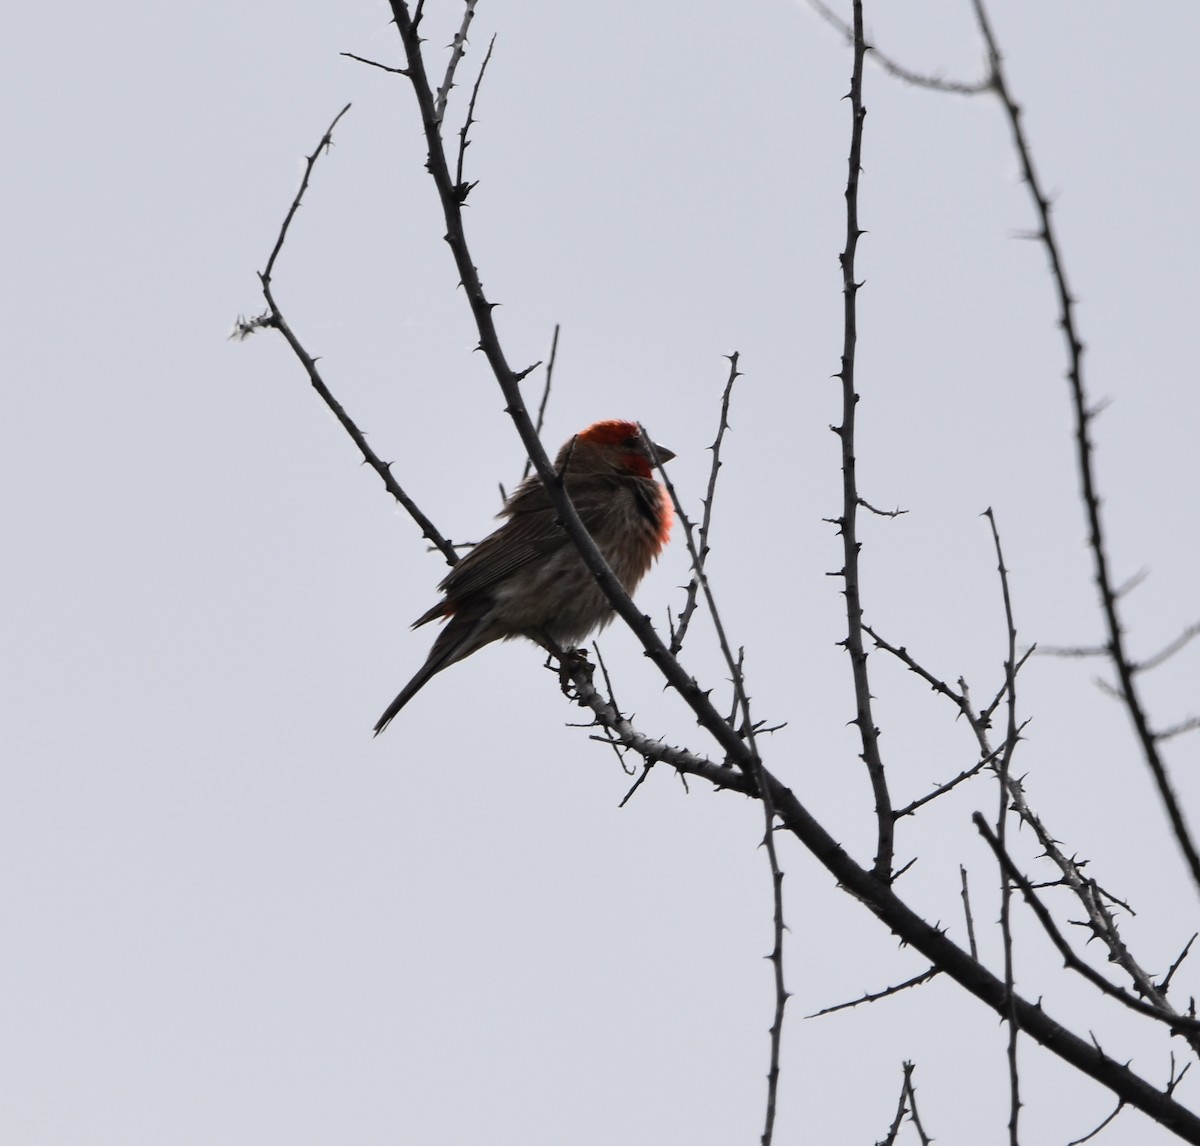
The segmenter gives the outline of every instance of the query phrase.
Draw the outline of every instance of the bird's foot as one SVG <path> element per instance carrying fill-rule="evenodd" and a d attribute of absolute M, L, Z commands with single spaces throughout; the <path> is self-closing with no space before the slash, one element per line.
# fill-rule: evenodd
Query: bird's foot
<path fill-rule="evenodd" d="M 560 687 L 564 695 L 571 699 L 575 699 L 577 692 L 574 679 L 578 674 L 583 674 L 587 683 L 591 684 L 594 668 L 585 649 L 568 648 L 560 655 L 558 670 Z"/>

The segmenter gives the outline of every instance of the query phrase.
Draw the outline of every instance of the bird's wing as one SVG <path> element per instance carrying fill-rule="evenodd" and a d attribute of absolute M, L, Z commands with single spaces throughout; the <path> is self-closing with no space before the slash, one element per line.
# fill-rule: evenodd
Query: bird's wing
<path fill-rule="evenodd" d="M 568 543 L 565 531 L 556 524 L 554 514 L 547 507 L 529 512 L 516 512 L 498 529 L 474 547 L 449 573 L 438 588 L 452 599 L 484 590 L 504 580 L 529 563 L 539 561 Z"/>
<path fill-rule="evenodd" d="M 570 544 L 568 536 L 561 525 L 539 480 L 535 478 L 525 483 L 516 491 L 503 512 L 506 522 L 477 545 L 452 569 L 438 587 L 451 599 L 484 590 L 504 580 L 529 563 L 543 561 L 551 554 Z M 620 493 L 615 482 L 594 480 L 570 490 L 577 512 L 591 532 L 612 507 L 613 498 Z"/>
<path fill-rule="evenodd" d="M 483 592 L 504 581 L 526 565 L 543 561 L 571 542 L 561 525 L 538 478 L 530 478 L 514 492 L 502 514 L 507 520 L 496 530 L 476 545 L 447 575 L 438 587 L 446 599 L 431 608 L 414 623 L 414 627 L 457 611 L 456 606 L 464 598 Z M 623 493 L 617 481 L 593 478 L 576 484 L 570 492 L 577 511 L 590 532 L 595 532 L 601 522 L 614 508 L 614 499 L 620 499 Z"/>

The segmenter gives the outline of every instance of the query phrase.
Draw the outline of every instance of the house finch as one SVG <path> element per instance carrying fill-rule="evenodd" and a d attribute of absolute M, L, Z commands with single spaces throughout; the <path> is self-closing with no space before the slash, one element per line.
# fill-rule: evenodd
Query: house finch
<path fill-rule="evenodd" d="M 499 515 L 505 522 L 476 546 L 451 570 L 438 587 L 444 598 L 414 622 L 414 628 L 438 618 L 449 618 L 422 667 L 388 707 L 374 728 L 376 736 L 433 675 L 493 641 L 522 637 L 551 640 L 561 647 L 570 647 L 612 619 L 612 608 L 560 523 L 540 478 L 534 475 L 519 484 Z M 611 420 L 594 424 L 565 443 L 554 464 L 581 519 L 626 592 L 632 593 L 668 539 L 673 512 L 662 486 L 653 479 L 650 449 L 635 422 Z M 665 462 L 676 455 L 656 444 L 657 456 Z"/>

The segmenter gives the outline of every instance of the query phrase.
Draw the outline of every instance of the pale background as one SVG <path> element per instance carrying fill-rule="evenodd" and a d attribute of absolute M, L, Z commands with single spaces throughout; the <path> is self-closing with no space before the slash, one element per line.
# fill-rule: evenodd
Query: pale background
<path fill-rule="evenodd" d="M 363 466 L 277 335 L 227 342 L 235 317 L 262 309 L 256 282 L 308 154 L 339 107 L 354 102 L 318 172 L 275 276 L 279 301 L 341 399 L 422 507 L 456 540 L 481 536 L 524 460 L 457 293 L 407 83 L 337 55 L 399 59 L 384 3 L 19 5 L 5 35 L 1 474 L 4 501 L 0 925 L 0 1142 L 21 1144 L 752 1143 L 760 1133 L 771 1007 L 769 883 L 757 806 L 660 771 L 619 811 L 630 778 L 582 731 L 532 647 L 495 646 L 434 681 L 379 741 L 371 723 L 424 656 L 431 634 L 409 632 L 444 568 Z M 637 417 L 679 454 L 671 473 L 693 509 L 702 494 L 728 352 L 743 354 L 710 567 L 761 718 L 788 726 L 768 743 L 769 764 L 862 860 L 871 856 L 870 792 L 857 757 L 837 570 L 837 418 L 849 51 L 830 28 L 794 2 L 482 0 L 462 78 L 471 79 L 491 31 L 500 33 L 470 153 L 470 239 L 514 366 L 545 358 L 554 322 L 564 324 L 547 447 L 599 417 Z M 997 103 L 910 90 L 869 69 L 861 242 L 860 473 L 864 497 L 909 515 L 864 523 L 867 618 L 951 681 L 964 672 L 982 701 L 1002 682 L 1003 620 L 983 508 L 993 506 L 1004 534 L 1022 642 L 1093 643 L 1099 636 L 1073 465 L 1061 346 L 1042 248 L 1014 238 L 1033 221 Z M 1197 9 L 1074 2 L 998 4 L 994 17 L 1060 225 L 1096 399 L 1113 399 L 1096 430 L 1117 575 L 1153 571 L 1127 605 L 1135 655 L 1147 655 L 1197 618 L 1195 280 L 1198 258 Z M 949 981 L 847 1014 L 804 1022 L 803 1015 L 923 970 L 797 846 L 781 840 L 790 933 L 779 1142 L 872 1143 L 887 1130 L 905 1058 L 914 1059 L 925 1127 L 942 1142 L 1006 1142 L 1005 1029 Z M 1122 925 L 1143 962 L 1161 973 L 1200 923 L 1121 712 L 1090 683 L 1096 665 L 1035 659 L 1021 679 L 1029 735 L 1014 764 L 1053 831 L 1140 914 Z M 983 781 L 901 827 L 899 857 L 922 856 L 899 890 L 962 941 L 958 862 L 970 868 L 986 958 L 997 967 L 995 875 L 968 816 L 997 802 Z M 972 762 L 969 735 L 919 682 L 874 656 L 877 714 L 898 804 Z M 1139 1042 L 1134 1021 L 1059 981 L 1058 962 L 1021 912 L 1018 986 L 1161 1086 L 1167 1080 L 1167 1039 Z M 975 79 L 983 57 L 967 3 L 868 6 L 875 41 L 914 67 Z M 1113 1099 L 1024 1043 L 1025 1143 L 1059 1143 L 1087 1132 Z M 623 630 L 602 639 L 622 701 L 645 731 L 706 751 L 710 747 Z M 1160 724 L 1198 712 L 1194 649 L 1146 682 Z M 638 598 L 656 620 L 680 604 L 686 554 L 674 544 Z M 684 662 L 727 704 L 726 678 L 701 625 Z M 1200 806 L 1195 736 L 1168 752 L 1187 808 Z M 1152 1144 L 1167 1136 L 1126 1112 L 1101 1141 Z M 429 0 L 433 56 L 458 24 L 457 6 Z"/>

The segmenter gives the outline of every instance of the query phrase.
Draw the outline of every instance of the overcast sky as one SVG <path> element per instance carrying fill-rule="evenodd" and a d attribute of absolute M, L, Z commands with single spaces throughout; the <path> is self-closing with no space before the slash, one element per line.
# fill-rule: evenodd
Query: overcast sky
<path fill-rule="evenodd" d="M 400 61 L 382 2 L 126 3 L 16 6 L 8 16 L 0 338 L 8 404 L 0 424 L 3 783 L 0 808 L 0 1140 L 37 1146 L 753 1143 L 760 1134 L 772 1006 L 770 888 L 757 805 L 658 770 L 622 810 L 631 779 L 583 729 L 532 646 L 493 646 L 434 680 L 377 741 L 372 723 L 424 658 L 432 633 L 407 626 L 433 603 L 444 566 L 358 458 L 277 335 L 227 341 L 236 317 L 262 309 L 257 280 L 309 153 L 340 106 L 353 103 L 317 173 L 274 277 L 279 302 L 339 397 L 426 512 L 456 541 L 481 537 L 525 461 L 457 291 L 407 82 L 338 55 Z M 678 455 L 670 468 L 685 503 L 698 513 L 730 352 L 742 366 L 718 497 L 710 571 L 761 720 L 787 726 L 767 741 L 768 762 L 861 861 L 873 854 L 872 800 L 857 748 L 831 517 L 839 512 L 838 369 L 850 54 L 835 32 L 795 0 L 616 0 L 606 6 L 481 0 L 462 79 L 498 34 L 468 155 L 470 241 L 514 366 L 545 359 L 556 322 L 563 331 L 545 438 L 550 450 L 598 417 L 637 418 Z M 1003 681 L 1004 619 L 984 508 L 993 507 L 1004 538 L 1021 645 L 1099 642 L 1051 283 L 998 104 L 910 89 L 869 68 L 862 201 L 859 452 L 863 496 L 908 515 L 863 523 L 866 618 L 944 677 L 989 698 Z M 1070 2 L 996 4 L 995 22 L 1061 232 L 1095 399 L 1111 401 L 1095 431 L 1116 575 L 1151 574 L 1126 603 L 1134 655 L 1147 656 L 1200 616 L 1196 579 L 1198 155 L 1197 8 Z M 924 970 L 796 844 L 780 839 L 786 889 L 788 1010 L 777 1142 L 863 1143 L 885 1135 L 907 1058 L 914 1061 L 925 1128 L 941 1142 L 1006 1142 L 1005 1030 L 950 981 L 830 1018 L 801 1017 Z M 1014 765 L 1054 834 L 1139 915 L 1121 923 L 1141 962 L 1161 974 L 1198 926 L 1196 907 L 1120 709 L 1094 686 L 1098 664 L 1035 658 L 1022 676 L 1022 714 L 1033 719 Z M 996 876 L 969 819 L 998 798 L 985 779 L 901 825 L 897 858 L 921 857 L 898 890 L 963 941 L 958 864 L 970 869 L 984 958 L 998 968 Z M 915 678 L 872 656 L 878 724 L 898 804 L 973 762 L 970 734 Z M 1162 1086 L 1170 1047 L 1062 978 L 1044 939 L 1021 915 L 1018 987 Z M 875 43 L 914 68 L 974 80 L 984 63 L 967 2 L 867 6 Z M 1025 1143 L 1062 1143 L 1093 1128 L 1115 1100 L 1025 1042 Z M 619 699 L 646 733 L 713 751 L 624 630 L 601 638 Z M 1159 725 L 1200 712 L 1192 649 L 1145 680 Z M 687 556 L 677 540 L 638 595 L 656 622 L 681 606 Z M 727 708 L 727 676 L 701 623 L 684 662 Z M 1168 751 L 1185 807 L 1200 821 L 1196 736 Z M 431 59 L 458 26 L 458 5 L 427 0 Z M 1100 1140 L 1141 1145 L 1167 1136 L 1127 1111 Z M 1190 1076 L 1178 1097 L 1200 1107 Z"/>

